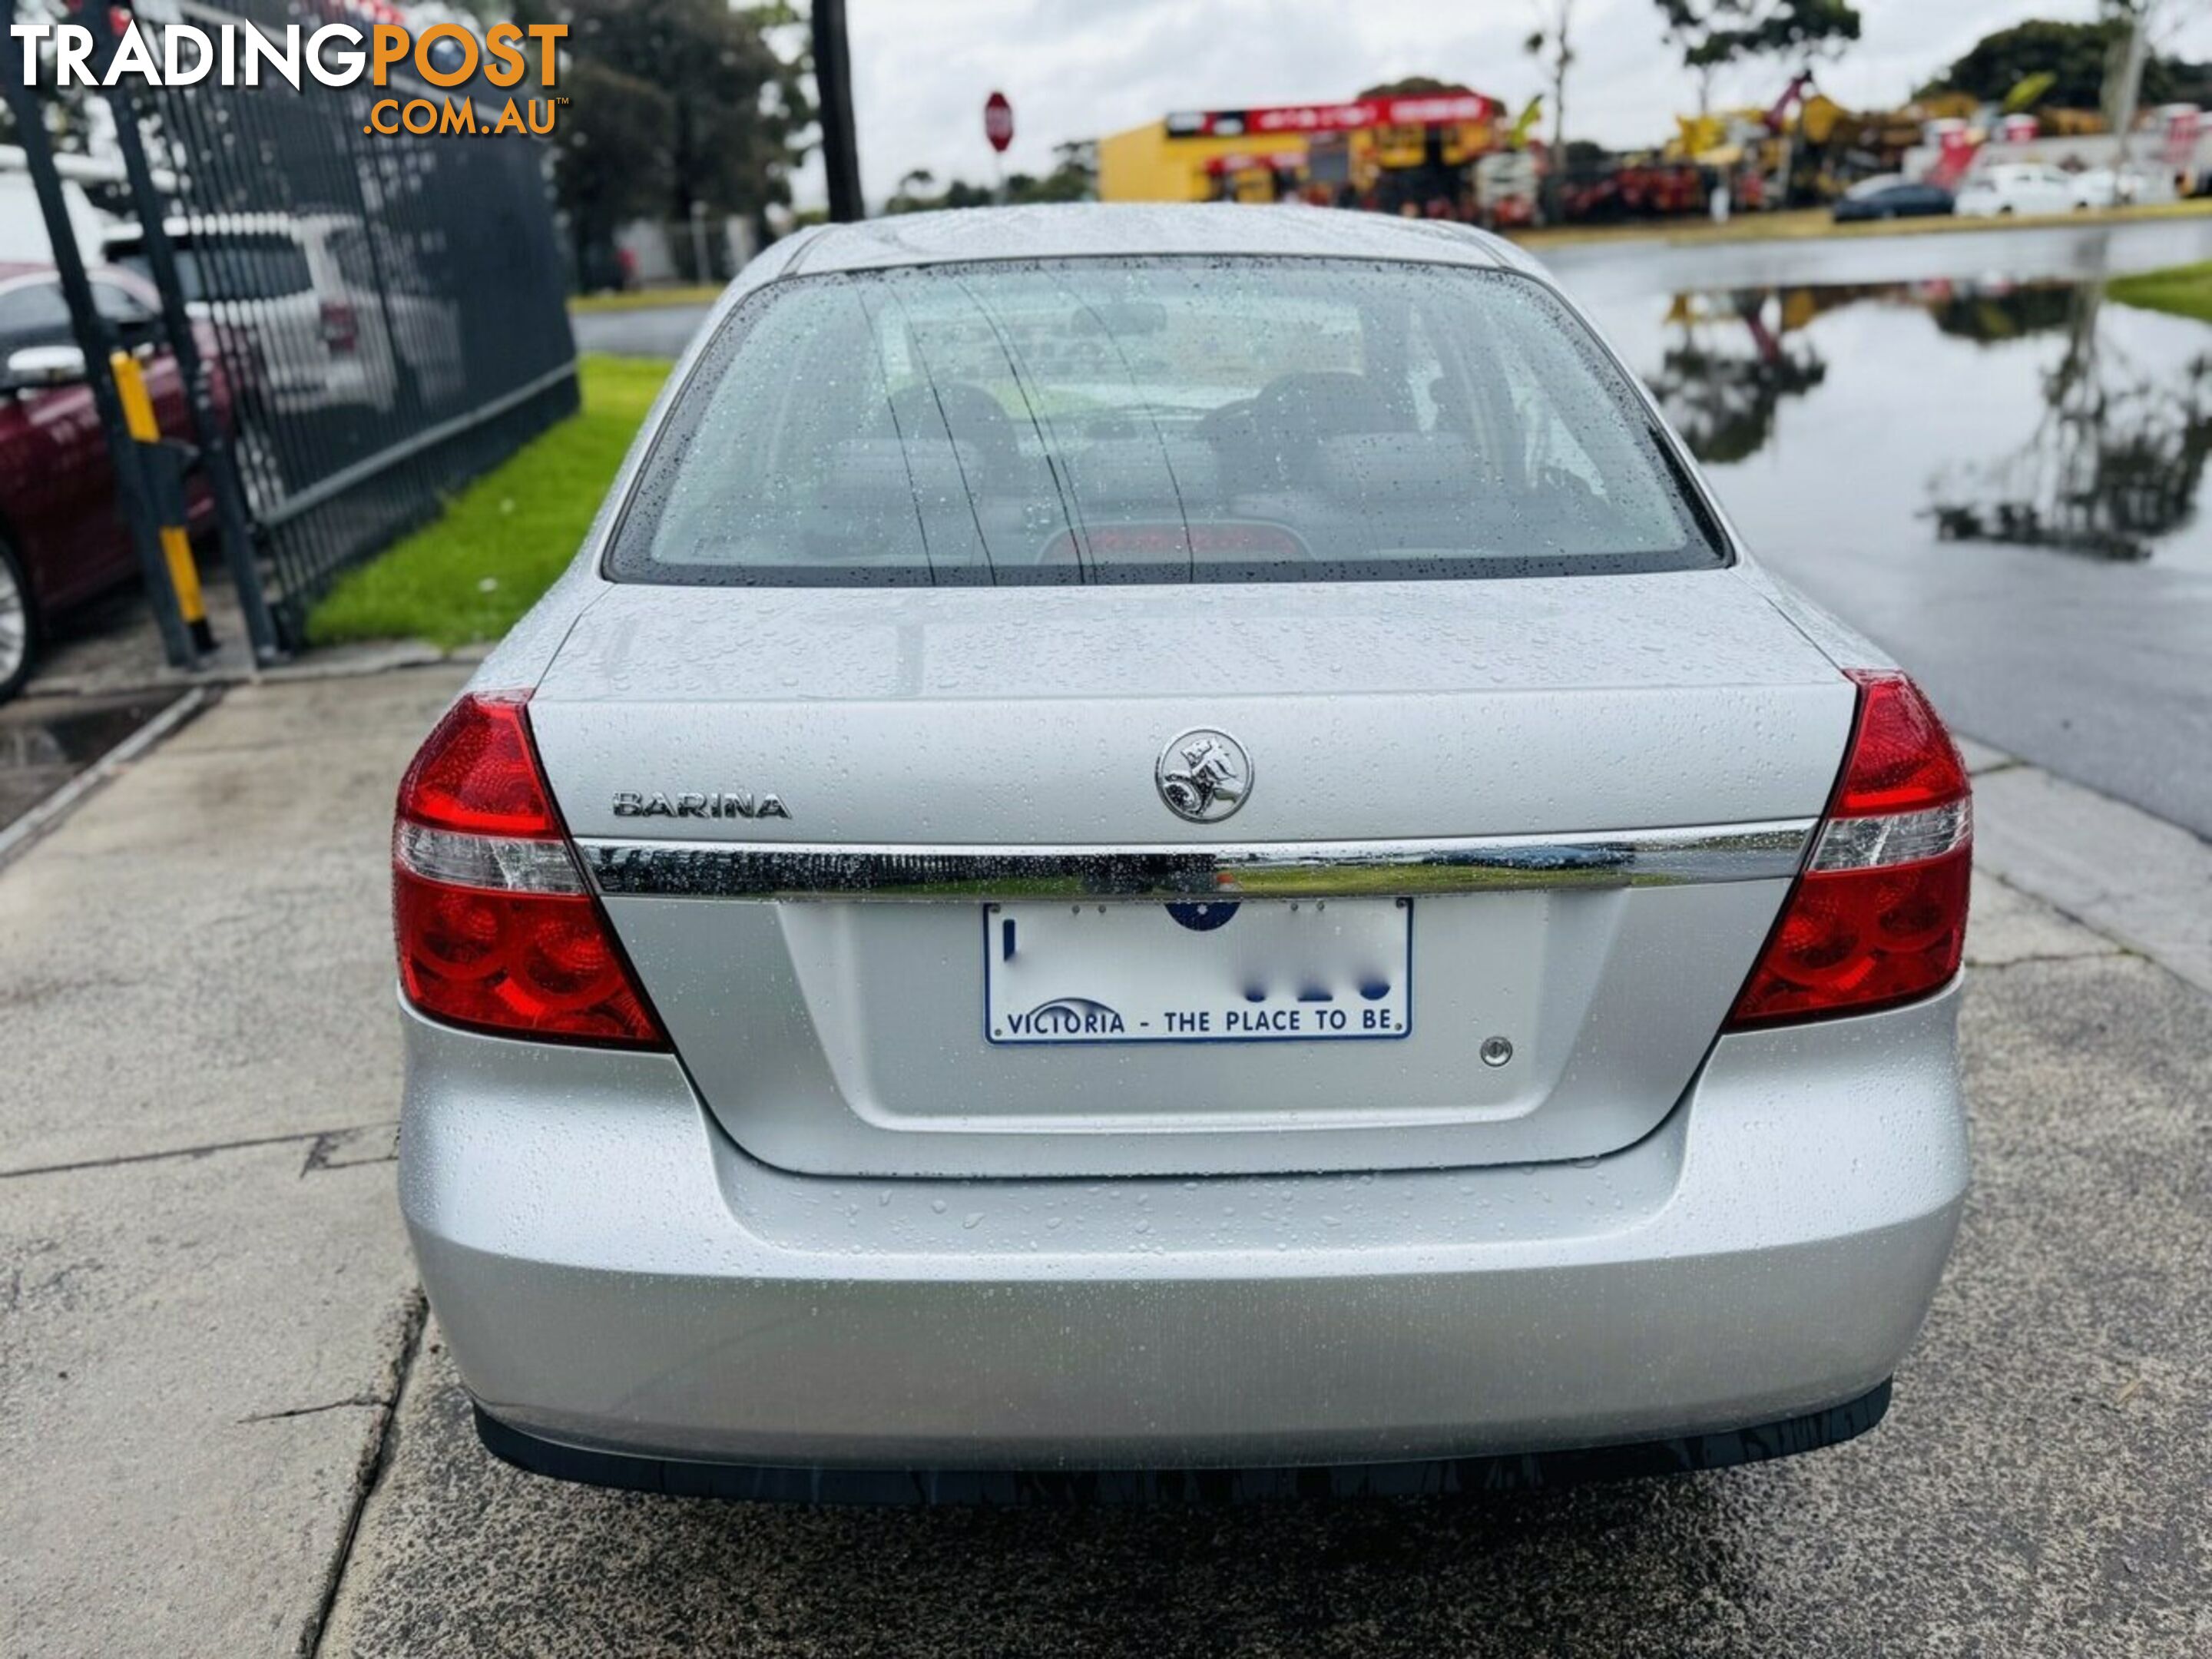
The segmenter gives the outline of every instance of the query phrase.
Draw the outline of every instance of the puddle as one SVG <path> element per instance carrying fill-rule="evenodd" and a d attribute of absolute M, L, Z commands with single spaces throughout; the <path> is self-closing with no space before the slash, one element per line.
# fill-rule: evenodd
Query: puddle
<path fill-rule="evenodd" d="M 2085 561 L 2212 571 L 2212 527 L 2199 509 L 2207 455 L 2212 453 L 2212 328 L 2109 301 L 2103 283 L 1942 279 L 1908 283 L 1764 287 L 1615 297 L 1595 306 L 1601 319 L 1700 459 L 1753 547 L 1815 555 L 1825 550 L 1921 548 L 1937 559 L 1958 543 L 2001 544 Z"/>
<path fill-rule="evenodd" d="M 88 698 L 33 696 L 0 705 L 0 829 L 9 823 L 104 755 L 175 699 L 175 693 Z"/>

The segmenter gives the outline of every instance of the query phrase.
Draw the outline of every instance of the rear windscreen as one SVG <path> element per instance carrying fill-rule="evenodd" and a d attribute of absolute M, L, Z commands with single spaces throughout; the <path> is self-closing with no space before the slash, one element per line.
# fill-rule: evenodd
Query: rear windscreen
<path fill-rule="evenodd" d="M 187 301 L 216 299 L 250 301 L 280 299 L 312 289 L 313 283 L 307 256 L 297 242 L 279 234 L 239 234 L 180 238 L 174 242 L 173 252 L 183 295 Z M 143 252 L 135 249 L 121 253 L 118 264 L 152 281 L 151 262 Z"/>
<path fill-rule="evenodd" d="M 676 399 L 621 520 L 606 567 L 616 580 L 739 585 L 1381 580 L 1695 568 L 1724 562 L 1720 542 L 1619 371 L 1540 283 L 1509 272 L 1401 263 L 1206 258 L 973 264 L 827 276 L 772 283 L 728 318 Z"/>

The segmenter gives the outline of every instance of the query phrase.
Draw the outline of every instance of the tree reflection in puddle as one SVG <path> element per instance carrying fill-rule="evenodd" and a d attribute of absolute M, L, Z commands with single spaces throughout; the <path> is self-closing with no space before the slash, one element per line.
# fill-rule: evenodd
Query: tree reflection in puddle
<path fill-rule="evenodd" d="M 1787 514 L 1790 537 L 1893 536 L 1915 519 L 1942 542 L 1988 542 L 2039 547 L 2114 562 L 2147 560 L 2163 539 L 2191 526 L 2212 440 L 2212 355 L 2201 326 L 2105 303 L 2103 282 L 2019 283 L 1994 278 L 1674 294 L 1654 338 L 1648 320 L 1626 330 L 1645 341 L 1637 356 L 1667 416 L 1733 502 Z M 1946 344 L 1915 345 L 1912 312 L 1926 317 Z"/>
<path fill-rule="evenodd" d="M 2116 562 L 2148 559 L 2152 541 L 2188 523 L 2212 442 L 2212 355 L 2199 353 L 2180 367 L 2144 363 L 2099 328 L 2106 290 L 2101 281 L 2057 289 L 2028 288 L 1978 300 L 1972 312 L 2008 329 L 2001 337 L 2017 337 L 2032 314 L 2050 314 L 2056 298 L 2066 348 L 2042 380 L 2045 410 L 2026 446 L 1993 462 L 1940 470 L 1929 483 L 1931 508 L 1940 536 L 1948 540 L 1990 540 L 2038 546 Z"/>
<path fill-rule="evenodd" d="M 1838 291 L 1796 289 L 1778 296 L 1774 290 L 1745 290 L 1717 295 L 1677 294 L 1667 315 L 1671 340 L 1650 383 L 1670 422 L 1700 462 L 1725 464 L 1743 459 L 1765 446 L 1772 434 L 1777 410 L 1785 398 L 1802 396 L 1826 379 L 1826 363 L 1799 333 L 1820 307 L 1816 295 Z"/>

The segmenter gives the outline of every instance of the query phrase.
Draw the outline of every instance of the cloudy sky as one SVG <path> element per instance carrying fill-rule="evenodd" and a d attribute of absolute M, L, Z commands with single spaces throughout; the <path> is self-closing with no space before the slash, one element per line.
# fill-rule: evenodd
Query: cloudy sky
<path fill-rule="evenodd" d="M 1540 85 L 1536 66 L 1522 48 L 1537 14 L 1534 0 L 848 0 L 858 132 L 867 198 L 879 201 L 910 167 L 988 181 L 992 158 L 981 134 L 981 104 L 993 88 L 1002 89 L 1016 106 L 1017 137 L 1008 169 L 1043 172 L 1054 142 L 1121 130 L 1180 108 L 1341 100 L 1367 84 L 1418 72 L 1463 82 L 1517 108 Z M 1620 146 L 1655 142 L 1671 131 L 1672 115 L 1695 107 L 1695 87 L 1664 43 L 1654 0 L 1574 0 L 1576 67 L 1569 88 L 1569 133 Z M 1859 0 L 1863 37 L 1843 59 L 1820 70 L 1823 88 L 1845 104 L 1875 107 L 1895 102 L 1986 32 L 2030 15 L 2084 19 L 2094 14 L 2094 0 Z M 2171 49 L 2193 58 L 2212 57 L 2212 0 L 2165 0 Z M 1717 80 L 1717 102 L 1769 102 L 1788 76 L 1771 64 Z M 821 199 L 818 164 L 799 180 L 802 202 Z"/>

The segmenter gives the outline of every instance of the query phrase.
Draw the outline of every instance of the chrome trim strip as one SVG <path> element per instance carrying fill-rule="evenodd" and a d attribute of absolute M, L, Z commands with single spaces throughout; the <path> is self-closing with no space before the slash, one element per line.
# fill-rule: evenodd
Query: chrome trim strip
<path fill-rule="evenodd" d="M 1799 872 L 1818 820 L 1564 835 L 1492 836 L 1400 841 L 1131 847 L 830 846 L 581 839 L 576 843 L 595 889 L 606 895 L 790 900 L 887 901 L 1051 898 L 1166 900 L 1229 892 L 1254 896 L 1400 896 L 1516 889 L 1654 886 L 1787 878 Z"/>

